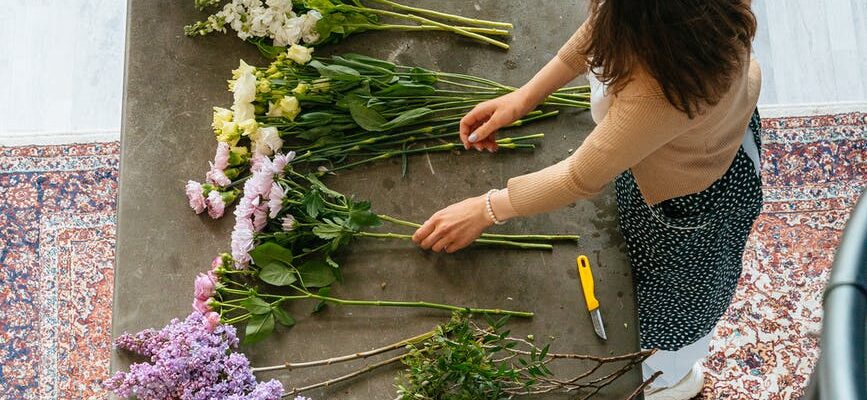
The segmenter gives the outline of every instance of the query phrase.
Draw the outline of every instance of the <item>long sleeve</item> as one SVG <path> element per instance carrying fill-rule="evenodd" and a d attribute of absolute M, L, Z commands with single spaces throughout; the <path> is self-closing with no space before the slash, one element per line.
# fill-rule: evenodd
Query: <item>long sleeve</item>
<path fill-rule="evenodd" d="M 590 32 L 589 20 L 583 23 L 563 46 L 558 50 L 557 57 L 579 74 L 586 73 L 588 69 L 586 55 L 581 52 L 581 45 Z"/>
<path fill-rule="evenodd" d="M 511 204 L 519 215 L 526 216 L 563 207 L 580 199 L 590 197 L 598 193 L 619 174 L 633 166 L 686 130 L 692 123 L 686 114 L 676 109 L 662 95 L 638 95 L 623 93 L 616 97 L 605 118 L 590 134 L 581 146 L 568 158 L 554 165 L 539 171 L 510 179 L 508 183 L 508 191 Z"/>

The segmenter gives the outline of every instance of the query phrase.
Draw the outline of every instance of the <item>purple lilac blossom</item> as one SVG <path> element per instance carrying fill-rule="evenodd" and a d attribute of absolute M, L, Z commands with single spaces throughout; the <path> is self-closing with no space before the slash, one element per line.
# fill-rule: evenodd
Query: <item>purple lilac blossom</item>
<path fill-rule="evenodd" d="M 197 400 L 214 399 L 279 400 L 284 392 L 279 381 L 257 382 L 245 355 L 231 351 L 239 346 L 234 326 L 218 325 L 210 332 L 204 314 L 195 311 L 182 322 L 176 319 L 159 331 L 148 329 L 133 335 L 124 333 L 116 341 L 116 347 L 147 357 L 150 361 L 132 364 L 128 372 L 118 372 L 104 382 L 105 387 L 121 397 L 135 397 L 141 400 Z"/>

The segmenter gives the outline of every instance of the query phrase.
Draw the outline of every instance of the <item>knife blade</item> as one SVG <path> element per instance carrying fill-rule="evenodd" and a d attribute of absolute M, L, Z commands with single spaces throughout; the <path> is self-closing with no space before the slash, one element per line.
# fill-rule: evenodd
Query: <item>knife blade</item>
<path fill-rule="evenodd" d="M 593 275 L 590 265 L 589 260 L 586 256 L 581 255 L 576 260 L 578 272 L 588 311 L 596 334 L 603 340 L 607 340 L 606 334 L 598 300 L 595 296 Z"/>

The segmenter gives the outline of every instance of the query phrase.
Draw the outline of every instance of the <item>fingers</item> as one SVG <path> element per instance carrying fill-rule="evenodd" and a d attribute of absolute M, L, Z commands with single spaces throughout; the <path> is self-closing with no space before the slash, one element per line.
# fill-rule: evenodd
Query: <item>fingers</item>
<path fill-rule="evenodd" d="M 467 138 L 469 143 L 481 143 L 504 125 L 500 113 L 495 112 L 490 118 L 473 131 Z"/>
<path fill-rule="evenodd" d="M 486 122 L 494 113 L 496 109 L 492 103 L 488 102 L 484 102 L 475 107 L 466 115 L 460 120 L 460 138 L 466 150 L 472 145 L 468 138 L 478 127 Z"/>
<path fill-rule="evenodd" d="M 421 246 L 422 242 L 432 234 L 436 228 L 436 224 L 431 220 L 433 219 L 428 219 L 420 228 L 416 230 L 412 237 L 412 241 L 417 244 Z"/>

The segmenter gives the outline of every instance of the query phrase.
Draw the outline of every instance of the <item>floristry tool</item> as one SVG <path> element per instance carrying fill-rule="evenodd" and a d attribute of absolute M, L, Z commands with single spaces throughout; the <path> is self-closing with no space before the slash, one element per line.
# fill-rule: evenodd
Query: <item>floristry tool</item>
<path fill-rule="evenodd" d="M 579 276 L 587 307 L 590 314 L 595 333 L 603 340 L 607 340 L 600 308 L 599 302 L 595 296 L 594 287 L 594 281 L 589 260 L 586 256 L 582 255 L 577 258 L 577 267 Z"/>

